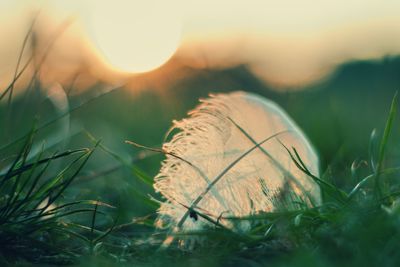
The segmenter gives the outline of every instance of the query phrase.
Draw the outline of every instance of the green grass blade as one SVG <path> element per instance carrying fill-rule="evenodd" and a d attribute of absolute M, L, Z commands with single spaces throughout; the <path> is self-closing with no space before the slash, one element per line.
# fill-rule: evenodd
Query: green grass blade
<path fill-rule="evenodd" d="M 390 109 L 388 118 L 386 122 L 385 131 L 384 129 L 383 137 L 380 144 L 378 157 L 375 175 L 375 187 L 377 198 L 377 200 L 381 198 L 383 193 L 382 190 L 382 183 L 380 179 L 380 176 L 383 163 L 385 155 L 387 145 L 392 128 L 395 116 L 397 111 L 398 101 L 398 92 L 396 92 L 393 98 Z"/>

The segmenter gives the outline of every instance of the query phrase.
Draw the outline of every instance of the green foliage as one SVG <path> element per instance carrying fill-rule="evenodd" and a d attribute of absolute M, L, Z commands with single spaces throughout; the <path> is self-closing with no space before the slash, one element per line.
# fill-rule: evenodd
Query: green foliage
<path fill-rule="evenodd" d="M 283 208 L 271 213 L 264 213 L 240 218 L 228 217 L 210 218 L 205 211 L 187 206 L 188 212 L 209 221 L 214 226 L 201 232 L 186 233 L 155 230 L 153 225 L 158 204 L 141 187 L 151 192 L 152 177 L 140 165 L 156 153 L 164 153 L 159 149 L 151 149 L 139 145 L 140 149 L 151 150 L 147 154 L 141 151 L 133 158 L 126 157 L 108 147 L 86 131 L 87 141 L 93 143 L 93 147 L 68 150 L 57 152 L 42 144 L 40 149 L 33 149 L 40 132 L 37 127 L 24 134 L 24 142 L 11 143 L 16 152 L 2 158 L 0 174 L 0 233 L 2 261 L 8 263 L 26 261 L 34 263 L 64 264 L 77 262 L 85 266 L 133 265 L 168 265 L 186 266 L 195 262 L 212 266 L 230 266 L 240 264 L 260 266 L 265 264 L 280 266 L 285 263 L 295 266 L 323 265 L 334 266 L 339 264 L 349 266 L 376 265 L 383 260 L 386 265 L 395 265 L 400 262 L 396 252 L 396 241 L 399 237 L 400 211 L 399 204 L 400 186 L 398 180 L 399 167 L 386 167 L 387 155 L 390 133 L 393 128 L 397 101 L 395 96 L 381 141 L 375 131 L 370 142 L 370 164 L 356 162 L 351 165 L 352 186 L 343 189 L 334 184 L 328 174 L 318 178 L 309 171 L 294 148 L 285 147 L 297 167 L 320 185 L 324 201 L 322 205 L 310 208 L 300 202 L 292 203 L 296 209 L 288 211 Z M 96 200 L 78 200 L 76 194 L 68 195 L 67 191 L 79 190 L 86 175 L 82 171 L 90 157 L 94 157 L 95 148 L 119 163 L 110 170 L 127 170 L 124 175 L 132 178 L 136 185 L 127 187 L 129 193 L 127 201 L 148 207 L 144 217 L 134 215 L 127 220 L 121 213 L 122 207 L 116 204 L 112 206 Z M 178 240 L 183 237 L 196 240 L 194 248 L 188 250 L 175 242 L 167 250 L 159 250 L 163 240 L 170 234 Z M 251 231 L 243 233 L 234 232 L 222 226 L 219 221 L 225 219 L 239 224 L 246 223 L 251 226 Z M 110 173 L 96 170 L 101 166 L 95 164 L 90 166 L 95 172 L 89 175 L 90 179 L 100 179 Z M 255 142 L 250 151 L 258 148 L 260 144 Z M 218 181 L 222 174 L 213 181 Z"/>

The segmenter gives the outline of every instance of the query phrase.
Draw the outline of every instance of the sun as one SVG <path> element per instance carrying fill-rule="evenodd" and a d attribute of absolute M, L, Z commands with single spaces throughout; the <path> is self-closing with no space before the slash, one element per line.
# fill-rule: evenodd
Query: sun
<path fill-rule="evenodd" d="M 175 1 L 158 1 L 150 0 L 146 1 L 130 0 L 109 1 L 101 0 L 83 0 L 73 1 L 57 1 L 58 8 L 68 9 L 72 10 L 83 30 L 95 48 L 108 64 L 112 67 L 120 71 L 136 73 L 150 71 L 164 64 L 176 51 L 180 43 L 182 25 L 178 7 L 172 3 Z"/>

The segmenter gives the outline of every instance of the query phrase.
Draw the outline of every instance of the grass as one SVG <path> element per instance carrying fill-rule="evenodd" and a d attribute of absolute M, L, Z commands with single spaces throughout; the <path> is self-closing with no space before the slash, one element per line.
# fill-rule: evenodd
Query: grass
<path fill-rule="evenodd" d="M 395 122 L 397 93 L 393 100 L 381 140 L 377 143 L 377 137 L 372 138 L 370 146 L 378 146 L 370 151 L 378 151 L 370 156 L 368 167 L 353 163 L 352 172 L 357 182 L 348 190 L 342 189 L 329 181 L 328 177 L 315 177 L 306 167 L 295 149 L 286 147 L 296 165 L 320 185 L 324 201 L 321 206 L 310 208 L 300 205 L 298 209 L 289 211 L 283 209 L 279 211 L 238 218 L 227 218 L 237 223 L 250 222 L 252 231 L 245 233 L 236 233 L 225 228 L 192 205 L 187 210 L 211 222 L 215 226 L 198 233 L 164 232 L 155 230 L 153 226 L 157 204 L 138 190 L 132 195 L 130 200 L 149 206 L 152 212 L 145 216 L 122 222 L 112 216 L 113 211 L 120 208 L 97 200 L 82 200 L 67 196 L 66 191 L 74 187 L 75 180 L 82 178 L 81 172 L 96 149 L 120 162 L 119 168 L 131 170 L 131 175 L 144 186 L 150 187 L 153 179 L 135 163 L 146 159 L 151 153 L 139 159 L 128 161 L 97 140 L 93 135 L 86 133 L 88 143 L 93 147 L 73 149 L 52 153 L 42 144 L 41 149 L 33 150 L 39 130 L 34 126 L 19 144 L 18 152 L 2 158 L 0 181 L 1 200 L 0 217 L 1 253 L 3 262 L 9 264 L 31 263 L 50 264 L 73 264 L 100 266 L 132 264 L 153 265 L 194 265 L 229 266 L 238 264 L 273 265 L 277 266 L 289 264 L 296 266 L 322 265 L 335 266 L 339 264 L 349 266 L 376 265 L 383 261 L 389 266 L 400 262 L 397 250 L 397 241 L 399 237 L 400 210 L 398 197 L 400 193 L 398 179 L 399 167 L 386 167 L 385 162 L 391 131 Z M 202 245 L 188 251 L 174 243 L 165 250 L 159 250 L 162 242 L 170 234 L 177 239 L 189 236 L 200 241 Z M 370 170 L 364 177 L 358 176 L 361 167 Z M 223 173 L 210 183 L 210 188 L 222 177 Z M 232 166 L 245 157 L 246 153 L 233 162 Z M 258 148 L 260 144 L 255 144 L 248 152 Z M 152 149 L 156 154 L 163 151 Z"/>
<path fill-rule="evenodd" d="M 163 151 L 131 143 L 135 149 L 123 142 L 131 137 L 119 133 L 116 124 L 108 125 L 111 138 L 106 135 L 99 139 L 102 122 L 95 116 L 89 116 L 86 122 L 82 119 L 94 103 L 98 103 L 114 92 L 108 89 L 105 93 L 67 98 L 71 106 L 67 112 L 57 114 L 57 109 L 43 93 L 35 71 L 28 89 L 16 98 L 13 92 L 16 81 L 23 74 L 18 69 L 22 61 L 18 59 L 16 74 L 0 98 L 1 133 L 0 152 L 0 262 L 4 265 L 40 265 L 121 266 L 127 265 L 152 266 L 335 266 L 399 266 L 400 255 L 397 251 L 400 234 L 400 188 L 396 141 L 398 96 L 393 97 L 381 137 L 375 129 L 364 149 L 369 158 L 362 157 L 350 162 L 339 156 L 339 161 L 348 166 L 327 165 L 322 177 L 318 177 L 309 171 L 294 148 L 286 147 L 296 166 L 321 186 L 323 205 L 311 208 L 296 202 L 295 208 L 289 211 L 283 208 L 273 212 L 238 218 L 231 217 L 210 218 L 206 213 L 196 208 L 196 202 L 187 208 L 186 216 L 199 217 L 210 222 L 210 228 L 200 232 L 176 232 L 155 230 L 154 223 L 160 199 L 152 190 L 153 177 L 159 166 Z M 124 125 L 142 133 L 137 140 L 156 140 L 148 137 L 156 132 L 146 122 L 129 114 L 132 125 Z M 252 229 L 245 233 L 234 232 L 222 226 L 218 221 L 223 218 L 238 224 L 249 223 Z M 250 152 L 261 147 L 238 125 L 244 135 L 254 142 L 254 146 L 213 180 L 203 195 L 233 166 Z M 197 242 L 193 250 L 179 246 L 176 240 L 189 237 Z M 153 100 L 141 103 L 137 106 L 156 114 L 160 105 L 155 105 Z M 163 242 L 171 234 L 175 240 L 167 249 L 160 249 Z M 344 181 L 339 186 L 335 174 L 346 169 Z M 154 115 L 154 124 L 169 124 L 170 118 L 159 119 Z M 60 128 L 69 130 L 66 135 L 60 134 Z M 115 106 L 108 104 L 109 114 Z M 71 124 L 65 123 L 66 116 Z"/>

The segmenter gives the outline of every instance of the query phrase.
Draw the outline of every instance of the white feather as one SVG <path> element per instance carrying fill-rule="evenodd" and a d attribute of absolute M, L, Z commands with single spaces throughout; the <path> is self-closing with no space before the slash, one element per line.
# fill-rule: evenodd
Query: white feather
<path fill-rule="evenodd" d="M 231 216 L 247 216 L 261 212 L 268 212 L 278 209 L 283 202 L 286 208 L 290 209 L 295 207 L 287 201 L 294 196 L 310 206 L 321 204 L 320 187 L 296 166 L 284 146 L 296 148 L 302 160 L 314 176 L 319 174 L 318 157 L 307 139 L 300 129 L 278 105 L 257 95 L 243 92 L 232 92 L 234 93 L 213 95 L 209 98 L 201 101 L 200 105 L 188 114 L 188 118 L 175 122 L 171 130 L 176 131 L 171 140 L 163 145 L 166 156 L 159 173 L 155 178 L 154 188 L 167 199 L 161 205 L 156 225 L 172 229 L 191 230 L 201 230 L 210 222 L 200 217 L 196 219 L 189 216 L 189 207 L 216 220 L 223 214 Z M 235 226 L 227 220 L 219 220 L 222 224 L 235 230 L 246 230 L 247 225 Z M 269 137 L 271 138 L 258 147 L 254 145 Z M 247 155 L 239 160 L 237 159 L 247 151 Z M 214 185 L 209 185 L 217 179 Z M 236 160 L 237 164 L 231 164 Z"/>

